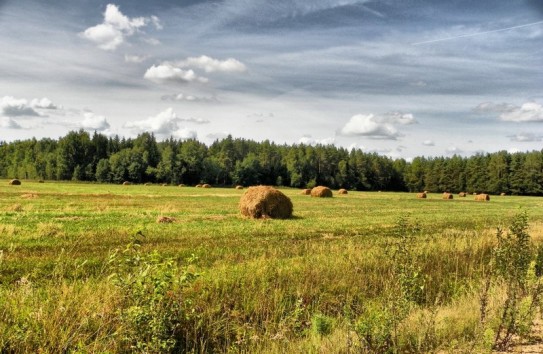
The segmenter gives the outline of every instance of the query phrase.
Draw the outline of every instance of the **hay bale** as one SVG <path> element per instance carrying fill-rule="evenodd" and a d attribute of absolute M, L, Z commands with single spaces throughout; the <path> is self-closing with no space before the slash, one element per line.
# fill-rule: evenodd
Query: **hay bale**
<path fill-rule="evenodd" d="M 243 186 L 239 185 L 238 185 L 234 188 L 237 190 L 242 190 L 245 188 Z"/>
<path fill-rule="evenodd" d="M 165 216 L 159 216 L 156 222 L 159 223 L 172 223 L 176 221 L 177 220 L 173 217 Z"/>
<path fill-rule="evenodd" d="M 416 197 L 419 199 L 426 199 L 427 197 L 427 196 L 426 192 L 421 192 L 423 193 L 417 193 Z"/>
<path fill-rule="evenodd" d="M 445 192 L 444 194 L 443 192 L 442 199 L 453 199 L 453 194 Z"/>
<path fill-rule="evenodd" d="M 44 180 L 40 179 L 39 181 L 38 179 L 38 183 L 44 183 Z"/>
<path fill-rule="evenodd" d="M 466 193 L 464 192 L 460 192 L 459 195 L 459 197 L 466 197 Z"/>
<path fill-rule="evenodd" d="M 125 181 L 121 184 L 126 186 L 127 185 L 131 185 L 132 183 L 128 181 Z"/>
<path fill-rule="evenodd" d="M 478 193 L 476 192 L 471 193 L 474 195 L 478 195 Z"/>
<path fill-rule="evenodd" d="M 303 189 L 301 193 L 303 195 L 311 195 L 311 189 Z"/>
<path fill-rule="evenodd" d="M 311 196 L 314 197 L 326 198 L 333 197 L 333 193 L 332 192 L 328 187 L 322 186 L 316 186 L 318 187 L 314 187 L 311 191 Z"/>
<path fill-rule="evenodd" d="M 21 185 L 21 181 L 17 179 L 13 179 L 9 181 L 9 185 Z"/>
<path fill-rule="evenodd" d="M 503 192 L 499 195 L 502 196 L 506 196 L 506 193 Z"/>
<path fill-rule="evenodd" d="M 202 186 L 202 184 L 198 184 L 194 187 L 199 188 L 203 187 Z"/>
<path fill-rule="evenodd" d="M 280 191 L 270 186 L 254 186 L 248 188 L 241 198 L 239 204 L 240 211 L 243 216 L 251 218 L 269 218 L 286 219 L 292 217 L 293 207 L 291 200 L 284 194 Z"/>
<path fill-rule="evenodd" d="M 427 194 L 431 192 L 428 191 L 424 191 L 423 193 Z"/>
<path fill-rule="evenodd" d="M 202 188 L 211 188 L 211 185 L 207 184 L 204 184 L 203 183 Z"/>
<path fill-rule="evenodd" d="M 166 183 L 162 183 L 161 186 L 168 186 L 168 184 Z"/>
<path fill-rule="evenodd" d="M 145 186 L 149 186 L 153 185 L 149 182 L 148 182 L 143 185 Z"/>
<path fill-rule="evenodd" d="M 185 187 L 185 184 L 180 184 L 177 186 L 181 187 Z"/>
<path fill-rule="evenodd" d="M 489 201 L 490 199 L 489 195 L 487 194 L 482 193 L 475 196 L 475 201 Z"/>
<path fill-rule="evenodd" d="M 339 189 L 338 192 L 338 194 L 343 195 L 349 194 L 348 193 L 348 191 L 347 190 L 342 188 L 343 189 Z"/>

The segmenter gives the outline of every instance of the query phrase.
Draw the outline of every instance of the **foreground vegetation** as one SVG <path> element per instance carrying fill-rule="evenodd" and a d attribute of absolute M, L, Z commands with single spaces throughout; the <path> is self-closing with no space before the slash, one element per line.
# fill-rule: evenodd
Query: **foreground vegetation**
<path fill-rule="evenodd" d="M 355 149 L 349 150 L 331 145 L 308 146 L 303 144 L 279 145 L 268 141 L 258 142 L 229 136 L 208 146 L 196 140 L 178 140 L 171 138 L 159 143 L 151 133 L 142 133 L 136 139 L 129 138 L 109 137 L 95 132 L 92 136 L 82 130 L 71 132 L 58 140 L 46 138 L 40 140 L 32 139 L 7 143 L 0 141 L 0 178 L 90 181 L 117 183 L 128 181 L 135 183 L 147 182 L 195 185 L 199 183 L 208 183 L 225 186 L 261 184 L 308 188 L 318 185 L 362 191 L 393 191 L 472 192 L 497 194 L 532 195 L 543 195 L 543 151 L 511 153 L 503 151 L 466 157 L 459 156 L 426 158 L 418 157 L 409 162 Z"/>
<path fill-rule="evenodd" d="M 295 218 L 287 220 L 248 220 L 240 217 L 237 204 L 243 191 L 233 189 L 135 185 L 127 186 L 23 181 L 19 187 L 0 180 L 0 352 L 253 352 L 272 353 L 295 352 L 360 353 L 461 351 L 482 352 L 507 348 L 518 336 L 526 337 L 540 304 L 542 261 L 538 246 L 543 238 L 543 199 L 534 197 L 491 197 L 490 202 L 475 202 L 471 197 L 442 200 L 440 195 L 432 194 L 425 201 L 406 193 L 351 192 L 327 200 L 305 196 L 296 189 L 282 189 L 293 201 Z M 171 223 L 157 223 L 160 216 L 169 216 Z"/>

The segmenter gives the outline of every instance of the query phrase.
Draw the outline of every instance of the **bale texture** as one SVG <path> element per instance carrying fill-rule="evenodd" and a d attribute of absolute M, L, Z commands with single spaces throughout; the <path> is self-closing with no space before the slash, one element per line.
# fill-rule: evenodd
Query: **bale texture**
<path fill-rule="evenodd" d="M 349 194 L 348 193 L 348 191 L 347 190 L 342 188 L 343 189 L 339 189 L 338 192 L 338 194 L 343 195 Z"/>
<path fill-rule="evenodd" d="M 442 199 L 453 199 L 453 195 L 450 193 L 444 192 L 446 193 L 443 193 Z"/>
<path fill-rule="evenodd" d="M 311 196 L 313 197 L 317 197 L 324 198 L 333 197 L 333 193 L 332 192 L 328 187 L 322 186 L 316 186 L 318 187 L 314 187 L 311 191 Z"/>
<path fill-rule="evenodd" d="M 427 198 L 427 194 L 424 192 L 420 193 L 417 193 L 416 197 L 420 199 L 425 199 Z"/>
<path fill-rule="evenodd" d="M 487 194 L 481 193 L 483 194 L 479 194 L 475 196 L 475 200 L 478 201 L 489 201 L 490 199 L 489 195 Z"/>
<path fill-rule="evenodd" d="M 301 193 L 303 195 L 311 195 L 311 189 L 303 189 Z"/>
<path fill-rule="evenodd" d="M 459 197 L 466 197 L 466 193 L 464 192 L 460 192 L 459 195 Z"/>
<path fill-rule="evenodd" d="M 242 196 L 239 203 L 240 212 L 244 216 L 252 218 L 269 218 L 286 219 L 292 217 L 293 207 L 291 200 L 284 194 L 280 191 L 270 186 L 254 186 L 249 188 Z"/>
<path fill-rule="evenodd" d="M 10 179 L 9 185 L 21 185 L 21 181 L 17 179 L 12 179 L 11 181 Z"/>
<path fill-rule="evenodd" d="M 207 184 L 204 184 L 203 183 L 202 188 L 211 188 L 211 185 Z"/>

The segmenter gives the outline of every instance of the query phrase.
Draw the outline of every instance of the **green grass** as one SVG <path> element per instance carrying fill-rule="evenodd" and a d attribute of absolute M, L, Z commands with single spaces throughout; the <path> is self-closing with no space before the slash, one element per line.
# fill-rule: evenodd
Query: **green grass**
<path fill-rule="evenodd" d="M 421 229 L 412 241 L 413 262 L 419 264 L 426 280 L 424 303 L 411 309 L 409 317 L 402 321 L 401 345 L 412 350 L 422 339 L 416 339 L 416 318 L 431 310 L 436 313 L 432 350 L 467 346 L 473 341 L 478 308 L 477 297 L 495 240 L 496 227 L 508 225 L 519 209 L 528 211 L 532 239 L 538 243 L 543 237 L 543 197 L 491 196 L 490 202 L 475 202 L 472 196 L 443 201 L 439 194 L 430 194 L 426 200 L 416 199 L 414 194 L 403 193 L 351 192 L 347 195 L 320 199 L 302 195 L 295 189 L 282 189 L 294 204 L 294 218 L 287 220 L 248 220 L 240 217 L 237 204 L 243 191 L 225 188 L 204 189 L 191 187 L 83 184 L 23 181 L 22 186 L 9 186 L 5 180 L 0 182 L 0 350 L 56 352 L 62 350 L 129 352 L 136 349 L 118 339 L 128 332 L 119 311 L 128 305 L 120 290 L 110 281 L 114 269 L 108 260 L 115 249 L 123 250 L 137 232 L 143 233 L 142 255 L 156 249 L 162 258 L 171 258 L 180 269 L 201 274 L 195 279 L 174 290 L 183 300 L 184 319 L 176 327 L 175 335 L 186 350 L 228 352 L 341 352 L 348 348 L 361 351 L 361 339 L 354 334 L 355 322 L 369 302 L 385 304 L 394 293 L 393 268 L 394 229 L 400 217 L 406 216 Z M 311 321 L 320 316 L 330 319 L 332 333 L 317 336 Z M 177 221 L 170 224 L 156 223 L 158 216 L 173 216 Z"/>

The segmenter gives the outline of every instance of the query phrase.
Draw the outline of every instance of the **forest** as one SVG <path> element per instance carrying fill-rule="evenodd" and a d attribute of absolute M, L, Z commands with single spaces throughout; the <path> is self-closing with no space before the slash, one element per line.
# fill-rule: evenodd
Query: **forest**
<path fill-rule="evenodd" d="M 307 188 L 317 185 L 363 191 L 405 191 L 458 192 L 462 191 L 495 194 L 504 193 L 518 195 L 543 195 L 543 151 L 509 153 L 505 151 L 473 155 L 468 158 L 456 155 L 449 157 L 417 157 L 408 162 L 404 159 L 394 159 L 358 149 L 350 150 L 332 145 L 279 145 L 269 141 L 258 142 L 229 136 L 208 146 L 196 140 L 177 140 L 172 138 L 159 142 L 152 133 L 143 133 L 134 138 L 109 137 L 96 132 L 92 134 L 81 130 L 71 132 L 57 140 L 49 138 L 0 142 L 0 178 L 89 181 L 104 183 L 121 183 L 125 181 L 136 183 L 161 183 L 194 185 L 200 183 L 225 186 L 259 184 Z"/>

